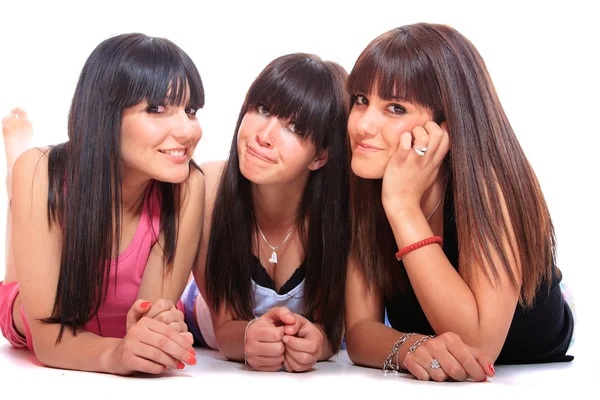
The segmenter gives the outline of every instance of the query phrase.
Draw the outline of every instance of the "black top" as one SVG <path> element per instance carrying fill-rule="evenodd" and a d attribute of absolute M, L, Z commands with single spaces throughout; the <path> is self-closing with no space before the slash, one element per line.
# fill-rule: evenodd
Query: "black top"
<path fill-rule="evenodd" d="M 573 334 L 574 322 L 572 312 L 564 299 L 560 288 L 561 274 L 557 267 L 553 265 L 551 288 L 548 293 L 547 285 L 541 285 L 537 290 L 534 306 L 526 310 L 518 304 L 506 339 L 506 340 L 495 364 L 523 364 L 568 361 L 572 361 L 574 357 L 565 355 L 570 343 Z M 388 318 L 393 328 L 402 332 L 414 332 L 433 335 L 433 330 L 420 306 L 412 288 L 409 284 L 402 294 L 399 290 L 385 299 Z M 450 189 L 445 199 L 444 214 L 444 233 L 443 250 L 453 267 L 458 270 L 458 258 L 459 254 L 453 200 L 453 196 Z M 404 265 L 400 262 L 401 272 L 407 277 Z"/>
<path fill-rule="evenodd" d="M 252 278 L 256 284 L 266 288 L 271 289 L 280 295 L 288 293 L 299 285 L 303 281 L 306 276 L 306 266 L 304 262 L 297 268 L 285 284 L 277 291 L 275 287 L 275 283 L 271 277 L 270 277 L 258 258 L 254 255 L 253 259 L 252 270 Z"/>

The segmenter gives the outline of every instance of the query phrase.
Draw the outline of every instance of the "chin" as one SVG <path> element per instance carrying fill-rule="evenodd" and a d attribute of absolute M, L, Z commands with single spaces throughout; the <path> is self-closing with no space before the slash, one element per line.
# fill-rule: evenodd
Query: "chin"
<path fill-rule="evenodd" d="M 360 162 L 353 158 L 351 165 L 352 172 L 357 176 L 364 179 L 382 179 L 384 174 L 385 168 L 380 168 L 377 166 L 362 160 Z"/>

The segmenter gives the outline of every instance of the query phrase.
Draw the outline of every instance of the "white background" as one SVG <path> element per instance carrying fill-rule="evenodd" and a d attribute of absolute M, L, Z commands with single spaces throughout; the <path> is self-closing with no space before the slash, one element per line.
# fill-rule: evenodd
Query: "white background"
<path fill-rule="evenodd" d="M 598 186 L 599 102 L 598 18 L 591 1 L 418 1 L 245 1 L 154 1 L 132 2 L 110 0 L 69 2 L 56 1 L 3 1 L 0 10 L 0 114 L 5 115 L 16 105 L 29 111 L 35 127 L 34 145 L 57 143 L 66 140 L 66 122 L 70 101 L 79 72 L 92 49 L 108 36 L 135 31 L 171 39 L 188 53 L 197 65 L 205 84 L 206 106 L 199 116 L 205 133 L 194 157 L 199 161 L 226 158 L 238 112 L 247 89 L 261 69 L 275 57 L 292 52 L 309 52 L 338 62 L 350 71 L 359 53 L 376 36 L 397 26 L 418 22 L 444 23 L 453 26 L 470 39 L 482 54 L 512 125 L 539 179 L 551 212 L 557 233 L 559 266 L 576 299 L 579 318 L 577 329 L 578 356 L 586 358 L 598 353 L 595 342 L 598 311 L 596 298 L 600 264 L 597 253 L 600 237 L 598 233 L 600 203 L 595 195 Z M 2 192 L 0 209 L 5 211 L 6 195 Z M 5 164 L 1 162 L 0 174 L 5 175 Z M 0 223 L 4 226 L 4 216 L 1 212 Z"/>

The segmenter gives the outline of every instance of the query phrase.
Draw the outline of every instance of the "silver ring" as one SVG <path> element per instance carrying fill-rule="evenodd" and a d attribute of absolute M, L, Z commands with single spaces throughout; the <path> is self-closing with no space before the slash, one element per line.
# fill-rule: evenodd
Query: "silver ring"
<path fill-rule="evenodd" d="M 427 370 L 428 374 L 432 369 L 437 369 L 441 368 L 441 365 L 440 365 L 438 360 L 434 358 L 431 362 L 429 367 Z"/>
<path fill-rule="evenodd" d="M 428 147 L 416 148 L 413 147 L 414 151 L 420 156 L 422 157 L 425 156 L 426 152 L 428 151 Z"/>

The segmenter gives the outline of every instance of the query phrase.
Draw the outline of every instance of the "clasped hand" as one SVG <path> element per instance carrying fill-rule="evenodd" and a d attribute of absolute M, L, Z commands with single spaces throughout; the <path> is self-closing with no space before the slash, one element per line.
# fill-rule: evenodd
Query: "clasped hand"
<path fill-rule="evenodd" d="M 266 371 L 278 371 L 284 367 L 289 372 L 301 372 L 310 369 L 321 357 L 324 338 L 321 330 L 302 315 L 294 313 L 284 307 L 275 307 L 251 324 L 246 333 L 245 351 L 248 364 L 255 370 Z"/>

